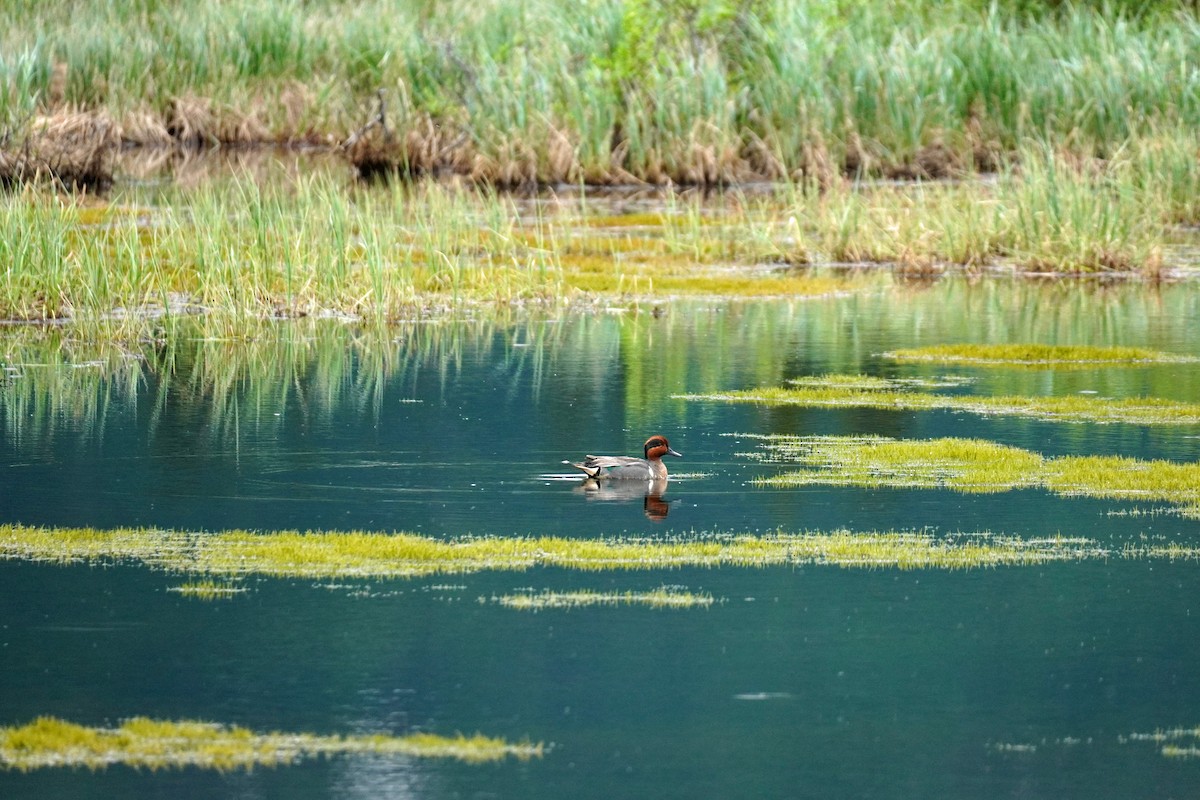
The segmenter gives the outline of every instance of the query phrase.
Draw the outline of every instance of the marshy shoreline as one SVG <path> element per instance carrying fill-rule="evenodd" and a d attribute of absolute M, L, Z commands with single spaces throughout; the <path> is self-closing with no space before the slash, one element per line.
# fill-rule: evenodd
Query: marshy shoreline
<path fill-rule="evenodd" d="M 902 3 L 887 9 L 771 2 L 612 2 L 424 2 L 396 9 L 386 2 L 346 5 L 328 0 L 297 6 L 264 0 L 227 3 L 199 13 L 147 0 L 116 11 L 101 3 L 47 3 L 3 12 L 0 118 L 10 177 L 38 166 L 87 179 L 86 165 L 121 147 L 199 149 L 217 146 L 297 145 L 336 149 L 365 173 L 456 174 L 487 185 L 509 187 L 569 184 L 736 185 L 750 180 L 831 182 L 841 177 L 928 179 L 1000 171 L 1024 146 L 1034 142 L 1081 160 L 1108 160 L 1129 143 L 1196 124 L 1196 45 L 1200 30 L 1193 8 L 1166 2 L 1137 7 L 1068 4 L 1039 11 L 1021 3 Z"/>
<path fill-rule="evenodd" d="M 1070 5 L 1037 13 L 1005 4 L 910 2 L 889 10 L 757 2 L 532 2 L 386 4 L 235 2 L 194 13 L 146 0 L 126 8 L 49 3 L 0 11 L 0 156 L 0 320 L 31 323 L 117 321 L 201 314 L 232 320 L 332 317 L 383 322 L 487 308 L 657 307 L 683 297 L 727 299 L 829 296 L 863 289 L 862 267 L 885 267 L 908 280 L 958 272 L 1169 280 L 1190 277 L 1200 208 L 1200 162 L 1194 133 L 1200 122 L 1200 25 L 1193 10 L 1167 2 L 1137 11 Z M 274 160 L 305 152 L 333 166 L 266 179 L 248 169 L 214 177 L 178 177 L 150 192 L 139 177 L 160 165 L 225 151 Z M 600 193 L 616 188 L 655 192 L 654 202 L 605 203 Z"/>

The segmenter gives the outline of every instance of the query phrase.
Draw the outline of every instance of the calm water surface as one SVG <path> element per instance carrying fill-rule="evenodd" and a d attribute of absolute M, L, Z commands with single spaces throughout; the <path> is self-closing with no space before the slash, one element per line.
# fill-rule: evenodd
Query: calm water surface
<path fill-rule="evenodd" d="M 20 724 L 45 713 L 96 726 L 136 715 L 207 719 L 266 731 L 474 733 L 553 743 L 543 760 L 483 766 L 360 756 L 224 775 L 193 770 L 0 773 L 0 797 L 591 798 L 634 797 L 1200 797 L 1200 760 L 1169 759 L 1131 734 L 1200 725 L 1200 585 L 1195 564 L 1116 560 L 958 572 L 823 567 L 580 574 L 556 569 L 367 583 L 370 593 L 267 578 L 231 601 L 203 602 L 166 591 L 183 578 L 132 566 L 101 568 L 0 563 L 0 724 Z M 1066 371 L 897 366 L 877 354 L 893 347 L 972 341 L 1125 344 L 1200 355 L 1200 304 L 1193 286 L 1080 288 L 952 280 L 822 301 L 731 306 L 672 304 L 664 314 L 610 314 L 500 322 L 437 323 L 371 333 L 338 323 L 281 326 L 253 342 L 227 343 L 181 334 L 132 358 L 85 352 L 76 345 L 10 343 L 10 377 L 0 392 L 0 520 L 46 525 L 413 531 L 443 537 L 465 534 L 596 536 L 892 528 L 1090 536 L 1111 547 L 1146 536 L 1195 544 L 1200 524 L 1171 516 L 1113 516 L 1138 504 L 1058 497 L 1034 490 L 978 496 L 931 490 L 765 489 L 748 482 L 782 468 L 746 459 L 760 433 L 879 434 L 903 438 L 978 436 L 1052 455 L 1097 453 L 1194 461 L 1200 454 L 1197 428 L 1069 425 L 945 413 L 791 409 L 684 402 L 671 394 L 780 384 L 789 377 L 838 372 L 899 376 L 968 375 L 971 393 L 1200 397 L 1198 365 Z M 632 453 L 659 431 L 683 454 L 661 507 L 637 498 L 598 498 L 552 477 L 585 452 Z M 710 609 L 586 608 L 532 614 L 479 600 L 524 589 L 645 590 L 668 584 L 714 595 Z"/>

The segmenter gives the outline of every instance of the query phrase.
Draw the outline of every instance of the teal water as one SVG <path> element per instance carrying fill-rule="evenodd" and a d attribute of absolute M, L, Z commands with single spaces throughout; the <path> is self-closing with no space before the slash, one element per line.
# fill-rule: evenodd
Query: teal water
<path fill-rule="evenodd" d="M 307 580 L 256 579 L 234 599 L 206 603 L 167 591 L 187 578 L 128 565 L 63 567 L 0 561 L 0 725 L 21 724 L 45 713 L 96 726 L 129 717 L 200 718 L 265 730 L 335 733 L 475 732 L 552 744 L 543 760 L 482 765 L 359 756 L 242 773 L 47 770 L 0 774 L 0 797 L 732 797 L 1190 797 L 1200 794 L 1200 760 L 1169 759 L 1135 734 L 1200 725 L 1200 587 L 1195 563 L 1118 560 L 953 572 L 825 567 L 581 573 L 555 569 L 321 586 Z M 1144 539 L 1196 543 L 1200 523 L 1170 515 L 1112 515 L 1162 504 L 1060 497 L 1033 490 L 976 496 L 929 490 L 756 487 L 749 480 L 783 468 L 746 459 L 760 433 L 878 434 L 906 438 L 973 435 L 1053 455 L 1098 453 L 1192 461 L 1200 457 L 1200 428 L 1060 424 L 949 413 L 767 408 L 681 401 L 671 394 L 776 385 L 791 377 L 836 372 L 897 376 L 968 375 L 973 393 L 1200 397 L 1200 364 L 1069 371 L 899 366 L 877 356 L 892 347 L 984 340 L 1136 345 L 1200 355 L 1200 303 L 1192 286 L 1082 288 L 1007 282 L 950 280 L 830 300 L 738 306 L 672 304 L 666 314 L 610 314 L 417 325 L 377 332 L 337 323 L 282 324 L 252 342 L 223 343 L 186 331 L 135 354 L 94 353 L 73 343 L 12 333 L 0 407 L 0 521 L 52 525 L 411 531 L 442 537 L 466 534 L 595 536 L 891 528 L 1086 536 L 1112 547 Z M 599 499 L 551 476 L 572 471 L 561 462 L 589 452 L 632 452 L 659 431 L 682 453 L 661 509 L 639 497 Z M 646 590 L 667 584 L 713 595 L 709 609 L 581 608 L 530 613 L 506 609 L 489 598 L 526 589 Z"/>

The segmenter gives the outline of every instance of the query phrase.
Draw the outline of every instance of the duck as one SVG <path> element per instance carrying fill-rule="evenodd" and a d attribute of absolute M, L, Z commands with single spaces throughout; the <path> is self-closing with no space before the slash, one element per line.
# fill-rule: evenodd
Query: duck
<path fill-rule="evenodd" d="M 665 481 L 668 476 L 666 467 L 662 461 L 662 457 L 668 455 L 682 458 L 680 453 L 671 448 L 666 437 L 661 435 L 655 435 L 647 439 L 643 447 L 645 459 L 627 456 L 603 456 L 587 455 L 582 462 L 572 465 L 583 471 L 589 479 L 600 481 L 616 480 Z"/>

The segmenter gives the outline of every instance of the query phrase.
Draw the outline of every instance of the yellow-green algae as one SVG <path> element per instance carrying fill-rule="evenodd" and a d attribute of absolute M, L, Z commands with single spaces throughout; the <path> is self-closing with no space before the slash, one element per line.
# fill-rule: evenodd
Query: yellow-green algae
<path fill-rule="evenodd" d="M 807 468 L 761 479 L 757 482 L 773 486 L 796 486 L 813 484 L 934 488 L 947 488 L 965 492 L 999 492 L 1028 487 L 1041 488 L 1061 495 L 1119 499 L 1161 500 L 1181 504 L 1185 510 L 1200 505 L 1200 464 L 1138 459 L 1118 456 L 1071 456 L 1048 458 L 1034 452 L 986 440 L 955 438 L 923 440 L 900 440 L 876 436 L 851 437 L 774 435 L 761 437 L 766 455 L 754 455 L 762 460 L 799 462 Z"/>
<path fill-rule="evenodd" d="M 942 410 L 993 416 L 1021 416 L 1056 422 L 1151 425 L 1200 425 L 1200 404 L 1149 397 L 1115 399 L 1076 395 L 1066 396 L 999 396 L 947 395 L 906 390 L 894 381 L 866 376 L 832 374 L 791 380 L 789 387 L 770 387 L 722 392 L 672 395 L 677 399 L 768 405 L 791 405 L 822 408 L 870 408 L 913 411 Z"/>
<path fill-rule="evenodd" d="M 225 771 L 291 764 L 306 758 L 359 753 L 416 757 L 450 758 L 473 763 L 504 760 L 509 757 L 525 760 L 543 756 L 544 744 L 527 742 L 513 743 L 479 734 L 447 736 L 424 733 L 395 736 L 381 734 L 344 736 L 277 732 L 258 733 L 243 727 L 191 720 L 160 720 L 138 717 L 127 720 L 115 728 L 89 727 L 45 715 L 25 725 L 0 728 L 0 767 L 23 771 L 54 767 L 86 767 L 95 770 L 118 764 L 149 769 L 195 767 Z"/>
<path fill-rule="evenodd" d="M 1148 741 L 1161 744 L 1161 753 L 1164 757 L 1173 758 L 1189 759 L 1200 758 L 1200 746 L 1196 743 L 1200 741 L 1200 726 L 1190 728 L 1181 728 L 1159 729 L 1151 733 L 1133 733 L 1127 739 L 1137 741 Z"/>
<path fill-rule="evenodd" d="M 167 591 L 205 600 L 225 599 L 230 598 L 237 594 L 246 593 L 248 589 L 230 584 L 210 580 L 185 583 L 177 586 L 169 587 Z"/>
<path fill-rule="evenodd" d="M 1059 367 L 1136 366 L 1167 363 L 1192 363 L 1200 361 L 1197 357 L 1142 348 L 1105 346 L 1021 344 L 976 344 L 964 343 L 895 350 L 882 353 L 883 357 L 902 362 L 928 362 L 991 366 L 1050 366 Z"/>
<path fill-rule="evenodd" d="M 668 587 L 643 592 L 627 591 L 616 591 L 604 592 L 592 590 L 582 590 L 563 592 L 547 590 L 535 593 L 529 592 L 504 595 L 492 598 L 496 602 L 507 607 L 519 610 L 539 610 L 555 608 L 572 608 L 590 606 L 628 606 L 641 605 L 653 608 L 679 608 L 711 606 L 715 601 L 711 595 L 679 590 Z"/>
<path fill-rule="evenodd" d="M 937 536 L 925 531 L 811 532 L 758 535 L 702 534 L 667 539 L 527 537 L 484 537 L 440 540 L 407 533 L 329 532 L 268 532 L 231 531 L 212 533 L 122 528 L 110 530 L 53 528 L 0 524 L 0 559 L 60 563 L 133 563 L 171 572 L 230 577 L 253 574 L 314 579 L 365 577 L 406 578 L 443 573 L 463 573 L 493 570 L 518 571 L 541 567 L 587 570 L 642 570 L 690 567 L 760 567 L 815 564 L 846 567 L 973 568 L 1106 558 L 1114 553 L 1091 539 L 1061 536 L 1026 539 L 984 532 Z M 1123 550 L 1122 557 L 1196 558 L 1198 550 L 1177 545 L 1168 551 L 1149 546 Z"/>

